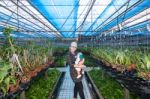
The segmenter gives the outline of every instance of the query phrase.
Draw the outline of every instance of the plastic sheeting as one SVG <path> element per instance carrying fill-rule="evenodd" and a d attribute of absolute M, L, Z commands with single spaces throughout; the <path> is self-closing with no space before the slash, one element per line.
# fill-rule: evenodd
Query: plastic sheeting
<path fill-rule="evenodd" d="M 123 25 L 122 27 L 122 31 L 119 33 L 126 33 L 125 30 L 129 32 L 130 32 L 130 30 L 136 29 L 139 33 L 143 33 L 144 34 L 149 32 L 150 31 L 146 31 L 146 28 L 147 24 L 150 24 L 149 19 L 149 13 L 146 9 L 150 8 L 150 1 L 148 0 L 104 0 L 90 0 L 37 0 L 17 0 L 5 0 L 1 0 L 0 3 L 0 25 L 1 27 L 10 26 L 15 27 L 17 31 L 19 29 L 20 32 L 15 32 L 14 36 L 16 37 L 20 35 L 20 37 L 51 37 L 49 38 L 58 37 L 63 37 L 68 38 L 77 37 L 79 33 L 80 34 L 88 36 L 89 35 L 96 35 L 104 32 L 108 33 L 113 30 L 114 32 L 112 33 L 115 33 L 115 29 L 118 29 L 118 24 Z M 139 20 L 141 21 L 134 20 L 137 15 L 143 17 Z M 146 14 L 143 16 L 138 13 L 142 13 L 142 12 Z M 142 30 L 141 27 L 145 27 Z M 1 32 L 3 28 L 0 28 Z M 129 24 L 124 24 L 124 23 L 128 23 Z"/>

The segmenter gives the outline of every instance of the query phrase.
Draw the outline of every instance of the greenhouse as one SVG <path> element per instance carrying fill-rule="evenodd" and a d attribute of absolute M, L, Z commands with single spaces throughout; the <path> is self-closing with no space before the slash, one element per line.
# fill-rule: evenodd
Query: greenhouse
<path fill-rule="evenodd" d="M 0 0 L 0 99 L 150 99 L 150 0 Z"/>

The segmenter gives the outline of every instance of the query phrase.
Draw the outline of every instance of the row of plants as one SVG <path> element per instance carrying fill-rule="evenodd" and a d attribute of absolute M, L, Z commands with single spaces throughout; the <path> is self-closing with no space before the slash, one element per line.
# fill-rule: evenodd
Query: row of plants
<path fill-rule="evenodd" d="M 125 91 L 117 81 L 113 78 L 103 72 L 104 71 L 94 69 L 90 71 L 89 72 L 89 73 L 91 77 L 99 91 L 102 95 L 104 98 L 105 99 L 125 99 L 125 94 L 124 90 Z M 139 99 L 139 96 L 130 92 L 130 99 Z"/>
<path fill-rule="evenodd" d="M 67 59 L 66 55 L 62 55 L 64 56 L 55 56 L 55 61 L 54 66 L 57 67 L 64 67 L 66 64 L 66 59 Z"/>
<path fill-rule="evenodd" d="M 96 67 L 98 65 L 94 62 L 92 61 L 94 61 L 92 57 L 86 54 L 84 54 L 85 59 L 85 63 L 84 64 L 88 67 Z"/>
<path fill-rule="evenodd" d="M 45 75 L 40 76 L 33 82 L 28 90 L 26 90 L 25 94 L 25 98 L 28 99 L 46 99 L 50 96 L 51 96 L 54 89 L 53 89 L 56 82 L 60 75 L 60 72 L 58 70 L 54 69 L 55 70 L 48 70 L 43 74 Z"/>
<path fill-rule="evenodd" d="M 142 51 L 138 50 L 138 51 L 130 49 L 131 48 L 122 49 L 124 48 L 120 49 L 117 49 L 108 47 L 106 48 L 96 48 L 92 49 L 91 53 L 93 57 L 99 60 L 105 64 L 107 65 L 105 66 L 111 67 L 117 69 L 117 71 L 121 72 L 122 74 L 125 71 L 130 71 L 135 70 L 137 71 L 137 75 L 135 75 L 143 78 L 147 80 L 150 80 L 150 53 L 147 49 L 147 51 Z"/>
<path fill-rule="evenodd" d="M 20 85 L 23 83 L 27 83 L 40 72 L 45 69 L 49 67 L 50 64 L 52 64 L 54 59 L 53 54 L 53 47 L 51 42 L 46 42 L 46 44 L 41 45 L 37 45 L 36 43 L 29 41 L 27 46 L 21 46 L 15 45 L 14 40 L 11 35 L 12 32 L 13 34 L 13 29 L 9 27 L 3 30 L 3 35 L 5 36 L 6 40 L 4 45 L 0 46 L 0 96 L 5 96 L 9 93 L 14 93 L 20 89 Z"/>
<path fill-rule="evenodd" d="M 53 47 L 55 57 L 56 56 L 60 56 L 66 54 L 69 50 L 69 48 L 67 47 L 62 47 L 57 46 Z"/>

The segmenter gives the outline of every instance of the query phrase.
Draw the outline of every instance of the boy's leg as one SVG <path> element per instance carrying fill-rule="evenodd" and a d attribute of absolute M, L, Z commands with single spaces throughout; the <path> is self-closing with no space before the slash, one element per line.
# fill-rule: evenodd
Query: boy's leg
<path fill-rule="evenodd" d="M 80 75 L 80 71 L 77 71 L 77 74 Z"/>
<path fill-rule="evenodd" d="M 81 68 L 76 68 L 78 76 L 76 77 L 79 78 L 81 77 L 81 73 L 79 72 L 81 72 Z"/>

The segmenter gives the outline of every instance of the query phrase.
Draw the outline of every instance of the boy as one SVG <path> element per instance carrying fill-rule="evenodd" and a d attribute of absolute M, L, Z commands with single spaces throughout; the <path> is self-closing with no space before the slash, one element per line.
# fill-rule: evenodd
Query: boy
<path fill-rule="evenodd" d="M 74 68 L 77 70 L 77 75 L 78 73 L 77 78 L 80 78 L 81 76 L 81 71 L 82 69 L 82 74 L 84 74 L 84 72 L 82 68 L 80 67 L 85 67 L 85 65 L 83 65 L 85 59 L 84 58 L 82 53 L 80 51 L 77 55 L 75 63 L 75 64 L 78 66 Z"/>

